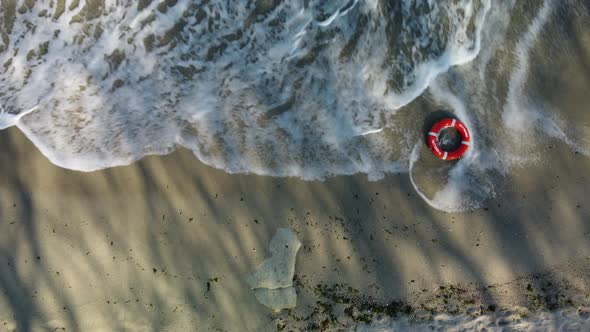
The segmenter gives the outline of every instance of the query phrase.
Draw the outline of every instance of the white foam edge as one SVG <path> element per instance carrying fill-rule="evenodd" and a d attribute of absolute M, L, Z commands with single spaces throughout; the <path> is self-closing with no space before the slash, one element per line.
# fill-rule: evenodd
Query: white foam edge
<path fill-rule="evenodd" d="M 476 18 L 476 25 L 475 42 L 472 48 L 468 49 L 461 48 L 457 49 L 451 49 L 447 48 L 441 56 L 434 60 L 424 62 L 417 66 L 413 73 L 418 77 L 412 88 L 400 94 L 394 93 L 389 93 L 383 96 L 383 103 L 386 107 L 397 110 L 405 106 L 421 95 L 441 73 L 448 71 L 452 66 L 459 66 L 473 61 L 478 55 L 481 49 L 481 38 L 483 26 L 485 25 L 485 19 L 491 7 L 491 2 L 487 0 L 482 1 L 484 6 L 483 10 L 479 11 Z M 380 90 L 385 91 L 385 84 L 383 83 Z"/>
<path fill-rule="evenodd" d="M 415 163 L 418 159 L 421 148 L 421 142 L 417 142 L 411 153 L 409 167 L 408 171 L 411 184 L 416 192 L 427 204 L 435 209 L 446 212 L 460 212 L 466 210 L 466 208 L 457 202 L 461 200 L 458 196 L 458 192 L 455 187 L 450 184 L 450 181 L 446 184 L 444 188 L 438 191 L 433 199 L 426 196 L 419 188 L 413 176 L 413 168 Z"/>
<path fill-rule="evenodd" d="M 21 112 L 17 114 L 11 114 L 7 112 L 6 112 L 4 108 L 0 106 L 0 130 L 2 130 L 13 126 L 18 125 L 19 120 L 25 115 L 34 111 L 40 106 L 38 105 L 35 106 L 25 111 Z"/>
<path fill-rule="evenodd" d="M 171 152 L 170 150 L 148 153 L 140 156 L 132 155 L 131 154 L 125 157 L 115 158 L 85 157 L 75 156 L 76 155 L 68 156 L 60 155 L 46 144 L 26 126 L 19 121 L 16 121 L 16 126 L 50 162 L 59 167 L 71 170 L 85 172 L 91 172 L 114 167 L 131 165 L 134 162 L 150 155 L 165 155 Z"/>
<path fill-rule="evenodd" d="M 555 112 L 542 112 L 542 110 L 534 111 L 530 101 L 524 106 L 522 100 L 528 101 L 524 88 L 530 68 L 530 51 L 537 41 L 540 34 L 553 12 L 554 6 L 554 1 L 549 0 L 545 0 L 542 7 L 536 15 L 528 29 L 523 35 L 516 46 L 515 53 L 517 61 L 517 65 L 510 78 L 507 98 L 502 115 L 502 119 L 505 126 L 512 130 L 522 132 L 529 130 L 534 126 L 550 136 L 561 140 L 571 148 L 587 156 L 590 156 L 590 149 L 584 147 L 580 144 L 571 139 L 549 114 L 555 114 Z"/>
<path fill-rule="evenodd" d="M 348 2 L 337 10 L 329 17 L 326 19 L 322 21 L 316 21 L 316 24 L 323 27 L 326 27 L 330 25 L 339 17 L 344 16 L 350 12 L 356 5 L 358 2 L 358 0 L 354 0 L 354 3 L 347 8 L 343 11 L 342 12 L 342 8 L 345 8 L 350 2 L 351 1 Z"/>
<path fill-rule="evenodd" d="M 520 104 L 520 100 L 525 97 L 523 93 L 530 66 L 529 61 L 529 54 L 530 50 L 534 45 L 539 34 L 542 30 L 550 16 L 553 8 L 552 1 L 545 0 L 542 7 L 532 22 L 527 31 L 523 34 L 515 49 L 515 53 L 517 62 L 516 69 L 513 71 L 509 81 L 507 98 L 502 115 L 502 119 L 506 127 L 515 130 L 528 130 L 534 121 L 543 118 L 540 114 L 534 112 Z"/>

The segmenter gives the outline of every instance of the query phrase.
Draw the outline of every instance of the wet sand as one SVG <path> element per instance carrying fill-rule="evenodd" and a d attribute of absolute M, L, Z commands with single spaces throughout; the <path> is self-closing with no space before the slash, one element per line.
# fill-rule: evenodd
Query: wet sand
<path fill-rule="evenodd" d="M 68 330 L 203 330 L 250 331 L 347 326 L 367 319 L 369 310 L 394 314 L 400 311 L 424 317 L 433 312 L 493 311 L 521 306 L 530 310 L 581 305 L 589 301 L 590 234 L 588 193 L 590 160 L 557 143 L 547 151 L 553 155 L 546 163 L 513 172 L 495 199 L 486 202 L 484 209 L 458 214 L 447 214 L 432 209 L 414 193 L 407 174 L 392 175 L 374 183 L 361 176 L 336 177 L 323 182 L 308 182 L 292 179 L 227 174 L 199 163 L 189 151 L 182 149 L 168 156 L 152 156 L 132 165 L 90 173 L 73 172 L 53 166 L 16 128 L 0 132 L 0 264 L 0 326 L 2 330 L 61 328 Z M 303 245 L 297 256 L 295 282 L 299 296 L 296 310 L 275 314 L 257 302 L 245 279 L 267 255 L 268 243 L 279 226 L 294 229 Z"/>

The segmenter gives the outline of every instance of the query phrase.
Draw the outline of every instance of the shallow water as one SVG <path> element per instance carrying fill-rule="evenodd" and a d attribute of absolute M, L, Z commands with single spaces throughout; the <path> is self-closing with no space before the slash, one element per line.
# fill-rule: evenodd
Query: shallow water
<path fill-rule="evenodd" d="M 180 145 L 191 149 L 200 161 L 231 173 L 251 173 L 319 180 L 338 175 L 364 173 L 376 180 L 391 172 L 407 172 L 420 196 L 431 206 L 444 211 L 459 211 L 476 208 L 498 192 L 514 167 L 525 167 L 544 158 L 540 148 L 558 140 L 574 153 L 588 154 L 588 133 L 584 121 L 573 121 L 570 112 L 547 98 L 548 83 L 538 73 L 554 65 L 559 77 L 561 60 L 590 54 L 589 10 L 584 1 L 512 1 L 468 0 L 446 1 L 408 0 L 395 2 L 374 0 L 292 1 L 244 1 L 232 3 L 219 1 L 58 1 L 53 2 L 29 1 L 5 1 L 1 3 L 0 84 L 0 129 L 16 125 L 55 165 L 85 172 L 129 163 L 149 154 L 167 154 Z M 441 109 L 461 119 L 471 130 L 474 142 L 465 158 L 452 164 L 435 160 L 423 143 L 426 118 Z"/>

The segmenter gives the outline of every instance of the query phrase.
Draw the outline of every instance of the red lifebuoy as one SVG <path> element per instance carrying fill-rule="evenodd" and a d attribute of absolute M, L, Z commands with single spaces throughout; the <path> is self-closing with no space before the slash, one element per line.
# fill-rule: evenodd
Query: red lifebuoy
<path fill-rule="evenodd" d="M 471 136 L 466 126 L 460 120 L 449 118 L 444 118 L 434 124 L 428 134 L 428 144 L 434 155 L 443 160 L 453 160 L 460 159 L 467 151 L 471 142 Z M 453 126 L 460 134 L 462 138 L 460 146 L 456 150 L 450 151 L 445 151 L 439 146 L 438 139 L 439 135 L 442 130 Z"/>

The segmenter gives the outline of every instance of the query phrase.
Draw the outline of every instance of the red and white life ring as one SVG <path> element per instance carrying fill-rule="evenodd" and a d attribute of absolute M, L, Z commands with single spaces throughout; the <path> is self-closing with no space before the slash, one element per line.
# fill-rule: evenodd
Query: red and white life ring
<path fill-rule="evenodd" d="M 456 119 L 449 118 L 445 118 L 440 120 L 434 124 L 428 134 L 428 144 L 434 155 L 443 160 L 453 160 L 460 159 L 467 151 L 471 142 L 471 137 L 468 129 L 462 122 Z M 456 150 L 450 151 L 445 151 L 439 146 L 438 139 L 439 135 L 442 130 L 453 126 L 460 134 L 462 138 L 461 140 L 461 144 Z"/>

